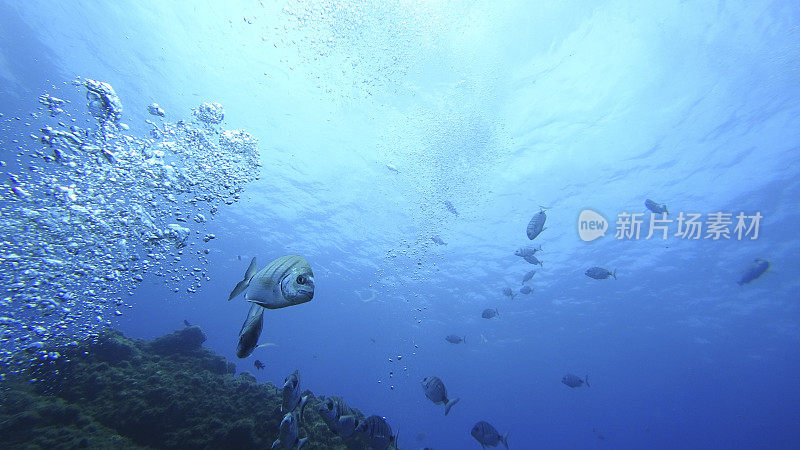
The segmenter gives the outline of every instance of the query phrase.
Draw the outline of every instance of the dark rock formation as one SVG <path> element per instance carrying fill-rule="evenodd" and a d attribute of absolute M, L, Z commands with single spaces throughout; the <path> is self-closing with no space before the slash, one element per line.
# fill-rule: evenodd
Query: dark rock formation
<path fill-rule="evenodd" d="M 235 366 L 202 346 L 206 336 L 195 325 L 149 342 L 128 339 L 114 331 L 106 332 L 96 339 L 71 346 L 49 349 L 61 353 L 60 358 L 28 367 L 21 376 L 0 383 L 0 434 L 3 448 L 104 448 L 127 449 L 155 448 L 180 449 L 266 449 L 277 438 L 280 421 L 281 392 L 271 383 L 259 384 L 253 376 L 246 372 L 234 377 Z M 345 441 L 331 432 L 317 412 L 321 399 L 311 395 L 304 411 L 300 436 L 310 438 L 304 449 L 365 449 L 364 442 L 358 439 Z"/>

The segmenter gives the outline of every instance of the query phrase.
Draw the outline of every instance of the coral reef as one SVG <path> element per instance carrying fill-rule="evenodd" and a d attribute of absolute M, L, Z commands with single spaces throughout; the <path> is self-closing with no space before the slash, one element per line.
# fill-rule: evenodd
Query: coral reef
<path fill-rule="evenodd" d="M 202 346 L 205 336 L 199 327 L 193 326 L 151 341 L 131 340 L 114 331 L 106 331 L 97 338 L 74 345 L 50 349 L 60 353 L 60 358 L 30 366 L 23 371 L 24 377 L 9 378 L 0 384 L 0 432 L 4 448 L 104 448 L 129 449 L 154 448 L 183 449 L 267 449 L 279 435 L 281 392 L 270 382 L 260 384 L 247 372 L 234 376 L 235 366 Z M 300 437 L 310 438 L 303 449 L 361 449 L 367 447 L 360 438 L 345 440 L 331 432 L 317 411 L 322 400 L 305 391 L 309 396 L 300 427 Z"/>

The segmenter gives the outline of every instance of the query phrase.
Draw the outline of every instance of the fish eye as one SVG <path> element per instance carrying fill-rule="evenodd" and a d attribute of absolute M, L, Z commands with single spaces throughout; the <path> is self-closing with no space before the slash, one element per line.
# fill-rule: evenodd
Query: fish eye
<path fill-rule="evenodd" d="M 296 279 L 296 283 L 301 285 L 306 284 L 307 280 L 307 278 L 306 277 L 302 275 L 298 275 Z"/>

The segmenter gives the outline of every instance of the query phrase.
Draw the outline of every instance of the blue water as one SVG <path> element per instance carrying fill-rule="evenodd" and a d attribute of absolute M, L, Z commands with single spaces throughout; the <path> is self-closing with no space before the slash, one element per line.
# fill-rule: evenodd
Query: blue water
<path fill-rule="evenodd" d="M 132 133 L 146 133 L 147 105 L 155 101 L 176 118 L 205 100 L 223 103 L 229 127 L 245 129 L 260 140 L 261 177 L 211 222 L 209 279 L 197 293 L 188 293 L 154 274 L 146 278 L 114 325 L 131 337 L 152 338 L 182 327 L 184 319 L 201 326 L 208 337 L 206 345 L 264 381 L 278 382 L 299 368 L 303 386 L 317 394 L 338 395 L 367 414 L 386 416 L 405 448 L 478 448 L 468 430 L 482 419 L 509 435 L 511 448 L 797 448 L 800 444 L 800 304 L 800 238 L 800 10 L 793 1 L 730 2 L 487 2 L 475 1 L 309 2 L 218 2 L 0 2 L 0 112 L 14 115 L 35 109 L 37 96 L 79 75 L 111 83 L 123 102 Z M 598 211 L 613 224 L 620 212 L 643 212 L 646 197 L 668 204 L 671 213 L 763 214 L 758 239 L 614 239 L 613 232 L 591 243 L 579 240 L 577 218 L 583 208 Z M 254 255 L 262 264 L 288 253 L 304 255 L 314 270 L 317 291 L 312 302 L 266 313 L 261 341 L 278 344 L 236 361 L 236 337 L 249 305 L 241 299 L 225 301 Z M 513 253 L 527 243 L 525 227 L 540 205 L 547 206 L 547 229 L 532 243 L 544 246 L 530 296 L 503 297 L 503 287 L 518 289 L 531 266 Z M 460 401 L 448 416 L 424 397 L 419 379 L 436 374 Z M 740 275 L 755 257 L 769 260 L 772 269 L 753 283 L 737 286 Z M 564 374 L 589 375 L 592 387 L 571 389 L 559 382 Z M 617 270 L 618 279 L 594 280 L 583 275 L 591 265 Z M 453 345 L 443 339 L 448 334 L 467 335 L 466 344 Z M 500 317 L 482 320 L 481 310 L 497 307 Z M 254 358 L 267 364 L 263 372 L 253 370 Z M 450 201 L 460 214 L 451 214 L 442 202 Z M 448 245 L 432 244 L 434 234 Z"/>

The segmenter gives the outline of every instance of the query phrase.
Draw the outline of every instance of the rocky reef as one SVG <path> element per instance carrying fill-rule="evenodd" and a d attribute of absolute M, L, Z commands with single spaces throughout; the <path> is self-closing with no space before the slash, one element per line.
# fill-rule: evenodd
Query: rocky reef
<path fill-rule="evenodd" d="M 270 447 L 279 434 L 281 393 L 272 383 L 259 383 L 247 371 L 234 377 L 234 365 L 202 346 L 205 336 L 199 327 L 193 326 L 151 341 L 131 340 L 114 331 L 105 331 L 99 337 L 74 345 L 51 349 L 59 352 L 62 357 L 26 368 L 23 376 L 4 380 L 0 385 L 0 430 L 3 448 L 105 448 L 128 449 L 156 448 L 177 449 L 264 449 Z M 305 392 L 310 398 L 304 410 L 299 435 L 309 439 L 303 449 L 364 449 L 367 445 L 358 438 L 345 441 L 330 430 L 317 411 L 322 399 Z"/>

